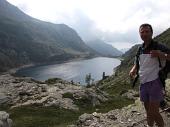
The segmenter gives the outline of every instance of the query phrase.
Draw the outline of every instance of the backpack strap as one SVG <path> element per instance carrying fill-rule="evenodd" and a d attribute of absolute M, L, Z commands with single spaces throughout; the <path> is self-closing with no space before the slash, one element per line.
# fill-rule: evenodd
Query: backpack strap
<path fill-rule="evenodd" d="M 158 56 L 159 68 L 162 68 L 162 66 L 160 58 Z"/>
<path fill-rule="evenodd" d="M 132 87 L 133 88 L 134 88 L 139 77 L 139 67 L 140 69 L 139 62 L 139 58 L 142 48 L 142 47 L 141 45 L 138 49 L 136 56 L 136 62 L 135 60 L 136 64 L 136 67 L 137 71 L 136 72 L 136 76 L 133 82 Z"/>
<path fill-rule="evenodd" d="M 154 45 L 154 50 L 157 50 L 158 48 L 158 42 L 157 41 L 153 41 Z M 162 66 L 160 58 L 158 56 L 159 67 L 162 68 Z"/>

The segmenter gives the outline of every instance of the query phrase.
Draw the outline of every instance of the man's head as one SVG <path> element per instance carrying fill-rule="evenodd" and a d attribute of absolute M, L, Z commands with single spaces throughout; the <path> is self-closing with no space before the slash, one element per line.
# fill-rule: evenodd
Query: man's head
<path fill-rule="evenodd" d="M 142 24 L 139 28 L 139 33 L 142 40 L 147 43 L 148 42 L 150 42 L 152 40 L 153 30 L 151 25 L 149 24 Z"/>

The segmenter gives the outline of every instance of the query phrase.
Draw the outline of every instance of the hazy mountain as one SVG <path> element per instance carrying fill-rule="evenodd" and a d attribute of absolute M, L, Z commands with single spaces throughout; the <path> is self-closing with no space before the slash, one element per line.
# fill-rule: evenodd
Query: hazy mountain
<path fill-rule="evenodd" d="M 130 49 L 131 48 L 123 48 L 125 49 L 120 49 L 121 52 L 124 53 Z"/>
<path fill-rule="evenodd" d="M 123 54 L 122 52 L 115 48 L 111 45 L 106 43 L 101 40 L 98 39 L 96 40 L 85 42 L 87 45 L 102 55 L 107 56 L 113 56 L 111 57 L 115 56 L 119 56 Z"/>
<path fill-rule="evenodd" d="M 94 51 L 85 44 L 76 32 L 76 31 L 69 27 L 63 24 L 55 24 L 41 21 L 33 18 L 27 15 L 20 10 L 15 6 L 12 5 L 5 0 L 0 0 L 0 67 L 0 71 L 3 71 L 9 68 L 31 63 L 38 63 L 56 61 L 61 61 L 66 60 L 77 57 L 87 57 L 92 56 L 97 53 Z"/>

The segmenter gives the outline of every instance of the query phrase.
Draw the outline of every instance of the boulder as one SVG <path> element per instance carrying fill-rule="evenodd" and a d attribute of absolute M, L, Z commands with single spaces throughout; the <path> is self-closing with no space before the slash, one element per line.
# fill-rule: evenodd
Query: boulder
<path fill-rule="evenodd" d="M 9 114 L 3 111 L 0 111 L 0 127 L 12 127 L 12 121 L 9 117 Z"/>

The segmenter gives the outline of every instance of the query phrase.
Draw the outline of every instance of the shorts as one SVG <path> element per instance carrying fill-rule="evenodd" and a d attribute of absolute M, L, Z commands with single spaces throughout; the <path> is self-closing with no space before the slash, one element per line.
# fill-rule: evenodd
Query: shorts
<path fill-rule="evenodd" d="M 161 83 L 159 78 L 156 78 L 158 79 L 145 83 L 140 85 L 140 100 L 143 102 L 158 102 L 162 101 L 164 97 L 163 96 L 163 87 L 162 83 Z"/>

